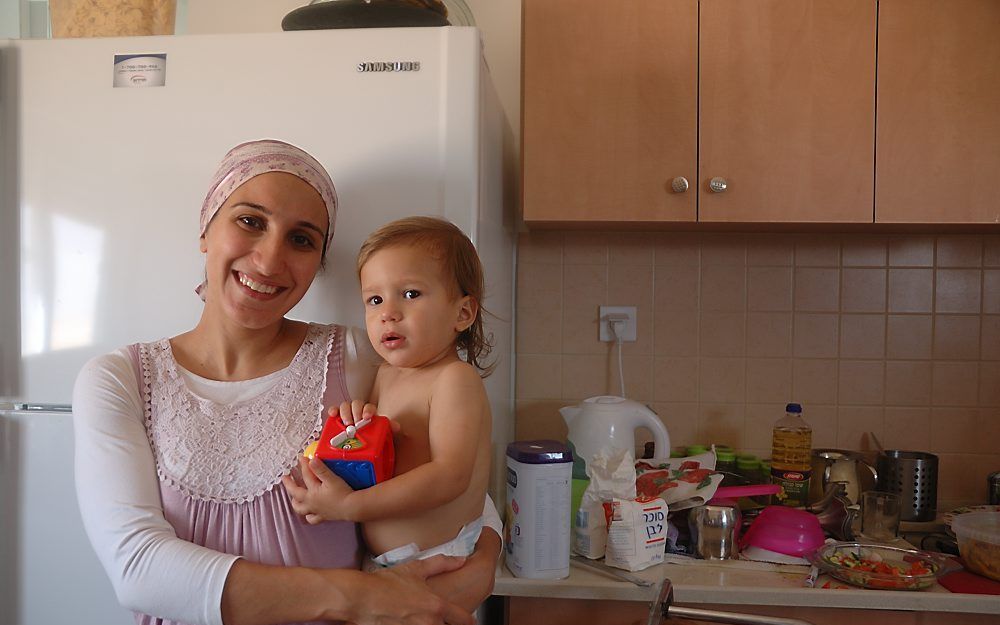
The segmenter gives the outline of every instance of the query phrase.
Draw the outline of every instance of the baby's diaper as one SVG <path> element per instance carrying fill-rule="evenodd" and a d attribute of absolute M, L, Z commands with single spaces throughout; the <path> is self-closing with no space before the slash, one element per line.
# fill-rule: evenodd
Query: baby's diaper
<path fill-rule="evenodd" d="M 455 538 L 443 544 L 421 551 L 416 543 L 412 543 L 393 549 L 378 556 L 370 558 L 364 569 L 368 570 L 393 566 L 412 560 L 428 558 L 435 555 L 460 556 L 467 556 L 472 554 L 481 532 L 483 525 L 483 516 L 463 526 Z"/>

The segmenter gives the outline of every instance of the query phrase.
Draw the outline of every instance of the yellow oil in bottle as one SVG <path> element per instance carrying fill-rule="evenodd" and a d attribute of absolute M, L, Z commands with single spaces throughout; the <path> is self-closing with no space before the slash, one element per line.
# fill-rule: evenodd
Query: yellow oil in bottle
<path fill-rule="evenodd" d="M 775 503 L 793 507 L 802 507 L 806 505 L 811 475 L 811 428 L 802 417 L 800 404 L 787 404 L 785 416 L 774 425 L 772 436 L 771 481 L 783 488 L 782 492 L 775 496 Z"/>

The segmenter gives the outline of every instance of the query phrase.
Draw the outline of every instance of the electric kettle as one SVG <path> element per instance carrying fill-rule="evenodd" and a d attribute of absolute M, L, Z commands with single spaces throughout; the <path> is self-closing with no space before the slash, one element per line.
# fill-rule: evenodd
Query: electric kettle
<path fill-rule="evenodd" d="M 568 438 L 574 450 L 574 477 L 586 479 L 585 464 L 603 447 L 627 449 L 634 452 L 636 446 L 635 431 L 641 427 L 647 428 L 653 435 L 656 455 L 666 458 L 670 452 L 670 440 L 666 427 L 655 413 L 641 403 L 616 396 L 597 396 L 586 399 L 580 405 L 561 407 L 560 412 L 568 427 Z"/>

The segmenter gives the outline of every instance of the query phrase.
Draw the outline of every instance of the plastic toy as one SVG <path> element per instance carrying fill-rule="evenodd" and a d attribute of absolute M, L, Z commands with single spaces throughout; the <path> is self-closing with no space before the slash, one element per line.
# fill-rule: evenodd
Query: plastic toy
<path fill-rule="evenodd" d="M 377 415 L 346 427 L 338 416 L 327 420 L 319 439 L 304 450 L 304 455 L 309 458 L 318 457 L 335 473 L 356 490 L 364 489 L 392 477 L 394 465 L 394 450 L 392 434 L 388 417 Z"/>

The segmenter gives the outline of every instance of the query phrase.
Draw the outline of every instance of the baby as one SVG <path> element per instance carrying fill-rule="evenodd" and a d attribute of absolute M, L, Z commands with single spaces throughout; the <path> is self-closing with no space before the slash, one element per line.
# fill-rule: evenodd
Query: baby
<path fill-rule="evenodd" d="M 355 492 L 318 459 L 301 460 L 302 486 L 286 476 L 285 481 L 295 511 L 314 524 L 327 520 L 361 521 L 365 539 L 377 565 L 388 566 L 437 554 L 464 556 L 472 553 L 481 529 L 483 505 L 490 466 L 491 413 L 481 377 L 491 370 L 480 361 L 490 350 L 482 324 L 483 270 L 472 242 L 452 223 L 432 217 L 413 217 L 390 222 L 370 235 L 362 246 L 357 261 L 369 340 L 385 362 L 378 370 L 370 399 L 380 413 L 399 423 L 395 443 L 396 464 L 394 478 Z M 356 419 L 340 409 L 346 423 Z"/>

